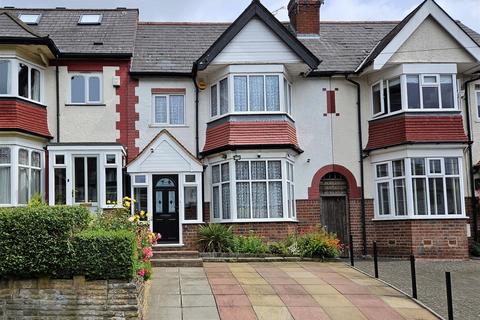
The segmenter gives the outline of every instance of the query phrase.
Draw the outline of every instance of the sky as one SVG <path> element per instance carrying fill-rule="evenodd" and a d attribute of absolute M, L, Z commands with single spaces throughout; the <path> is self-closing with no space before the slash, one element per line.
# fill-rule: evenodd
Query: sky
<path fill-rule="evenodd" d="M 141 21 L 213 21 L 226 22 L 233 21 L 252 0 L 0 0 L 0 6 L 31 7 L 53 7 L 60 6 L 70 8 L 113 8 L 118 7 L 139 8 Z M 325 4 L 321 8 L 321 20 L 336 20 L 400 20 L 416 7 L 423 0 L 325 0 Z M 453 18 L 461 21 L 478 32 L 480 32 L 480 0 L 436 0 Z M 288 0 L 261 0 L 264 5 L 282 21 L 288 21 L 288 14 L 286 7 Z"/>

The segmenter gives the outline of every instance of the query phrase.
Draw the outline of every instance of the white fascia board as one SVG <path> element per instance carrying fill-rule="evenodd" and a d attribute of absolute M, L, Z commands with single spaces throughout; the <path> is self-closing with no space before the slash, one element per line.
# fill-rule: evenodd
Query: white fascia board
<path fill-rule="evenodd" d="M 378 70 L 382 68 L 415 31 L 428 16 L 432 16 L 447 32 L 463 46 L 465 50 L 471 54 L 477 61 L 480 61 L 480 48 L 446 13 L 432 0 L 428 0 L 401 30 L 390 42 L 375 59 L 373 65 L 373 70 Z"/>
<path fill-rule="evenodd" d="M 106 151 L 120 151 L 125 154 L 125 149 L 120 145 L 97 145 L 99 146 L 91 145 L 84 145 L 78 144 L 80 145 L 47 145 L 47 150 L 52 151 L 62 151 L 66 152 L 71 151 L 76 151 L 89 152 L 93 151 L 97 152 Z"/>
<path fill-rule="evenodd" d="M 232 65 L 228 67 L 227 66 L 228 73 L 284 73 L 285 70 L 284 65 L 280 64 L 271 64 L 267 65 L 263 64 L 259 65 L 254 65 L 251 64 L 247 65 Z"/>

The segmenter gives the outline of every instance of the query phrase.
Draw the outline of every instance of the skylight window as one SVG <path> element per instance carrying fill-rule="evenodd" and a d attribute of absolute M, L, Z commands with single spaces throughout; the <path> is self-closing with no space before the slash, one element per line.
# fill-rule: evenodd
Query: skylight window
<path fill-rule="evenodd" d="M 29 25 L 37 25 L 39 22 L 41 15 L 39 14 L 21 14 L 18 16 L 21 21 Z"/>
<path fill-rule="evenodd" d="M 100 14 L 84 14 L 80 16 L 80 18 L 78 24 L 100 24 L 102 19 L 102 15 Z"/>

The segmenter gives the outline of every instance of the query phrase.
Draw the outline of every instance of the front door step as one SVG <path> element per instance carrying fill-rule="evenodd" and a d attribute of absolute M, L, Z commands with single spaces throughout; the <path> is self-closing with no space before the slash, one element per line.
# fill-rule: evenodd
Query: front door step
<path fill-rule="evenodd" d="M 151 261 L 153 267 L 203 267 L 203 261 L 200 257 L 198 251 L 158 251 L 154 249 L 154 254 Z"/>

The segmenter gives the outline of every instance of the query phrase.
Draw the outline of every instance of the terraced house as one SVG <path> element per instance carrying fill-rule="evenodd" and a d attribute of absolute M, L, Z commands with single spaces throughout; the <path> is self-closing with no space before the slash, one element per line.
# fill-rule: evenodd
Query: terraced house
<path fill-rule="evenodd" d="M 136 200 L 135 209 L 151 212 L 151 229 L 162 234 L 162 246 L 188 249 L 195 248 L 196 229 L 205 222 L 230 224 L 238 234 L 252 231 L 270 240 L 323 225 L 347 243 L 348 235 L 353 234 L 355 251 L 369 254 L 372 241 L 376 241 L 382 255 L 467 259 L 469 240 L 477 239 L 476 164 L 480 159 L 480 35 L 447 14 L 434 0 L 426 0 L 401 21 L 355 22 L 330 22 L 319 19 L 323 0 L 291 0 L 288 4 L 290 22 L 280 22 L 259 1 L 254 0 L 233 23 L 139 22 L 138 10 L 124 8 L 93 10 L 1 8 L 0 17 L 0 206 L 24 206 L 35 193 L 42 194 L 50 204 L 86 205 L 95 210 L 131 194 Z"/>

